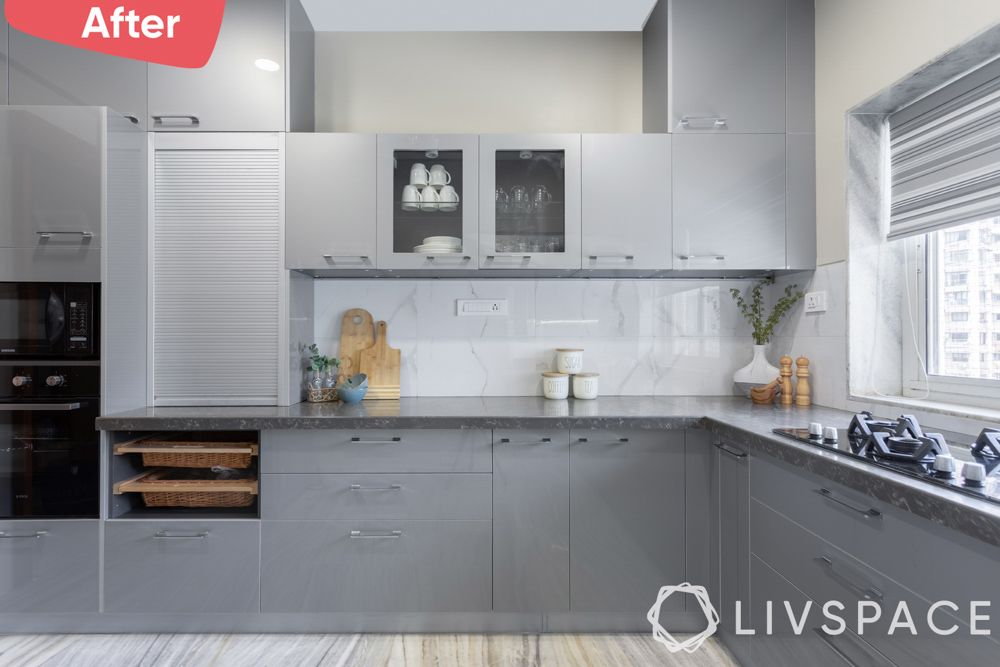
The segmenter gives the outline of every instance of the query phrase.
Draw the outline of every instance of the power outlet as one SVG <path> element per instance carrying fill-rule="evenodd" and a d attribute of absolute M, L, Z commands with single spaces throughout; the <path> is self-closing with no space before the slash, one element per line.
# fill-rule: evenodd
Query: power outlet
<path fill-rule="evenodd" d="M 821 313 L 827 311 L 827 293 L 823 291 L 807 293 L 804 298 L 804 309 L 805 313 Z"/>
<path fill-rule="evenodd" d="M 474 316 L 508 316 L 508 303 L 506 299 L 485 299 L 461 300 L 457 300 L 457 314 L 459 317 Z"/>

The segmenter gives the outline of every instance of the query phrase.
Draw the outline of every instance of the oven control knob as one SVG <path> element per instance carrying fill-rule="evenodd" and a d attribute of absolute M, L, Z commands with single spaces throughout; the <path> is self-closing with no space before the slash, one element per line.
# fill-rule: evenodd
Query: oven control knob
<path fill-rule="evenodd" d="M 12 378 L 12 382 L 13 386 L 18 387 L 23 387 L 27 386 L 31 384 L 31 376 L 16 376 Z"/>
<path fill-rule="evenodd" d="M 822 438 L 823 434 L 823 429 L 822 425 L 818 422 L 810 422 L 808 427 L 808 431 L 810 438 Z"/>
<path fill-rule="evenodd" d="M 64 376 L 60 375 L 52 375 L 47 377 L 46 381 L 46 385 L 50 387 L 56 387 L 61 386 L 65 384 L 65 380 Z"/>
<path fill-rule="evenodd" d="M 976 487 L 980 487 L 984 485 L 986 473 L 984 465 L 980 463 L 969 462 L 964 464 L 962 470 L 962 475 L 967 486 Z"/>
<path fill-rule="evenodd" d="M 938 477 L 947 478 L 952 478 L 956 469 L 955 459 L 950 455 L 944 454 L 940 454 L 935 457 L 933 464 L 934 475 Z"/>

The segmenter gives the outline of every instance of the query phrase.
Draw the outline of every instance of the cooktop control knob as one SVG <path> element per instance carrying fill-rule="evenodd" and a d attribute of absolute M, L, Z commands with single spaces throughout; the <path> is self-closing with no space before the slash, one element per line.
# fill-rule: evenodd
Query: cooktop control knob
<path fill-rule="evenodd" d="M 31 376 L 14 376 L 12 379 L 13 386 L 18 387 L 23 387 L 27 386 L 31 384 Z"/>
<path fill-rule="evenodd" d="M 984 464 L 971 462 L 963 465 L 962 474 L 966 486 L 975 487 L 980 487 L 984 486 L 986 473 Z"/>
<path fill-rule="evenodd" d="M 50 387 L 56 387 L 61 386 L 65 384 L 65 380 L 64 376 L 60 375 L 52 375 L 47 377 L 46 381 L 46 385 Z"/>
<path fill-rule="evenodd" d="M 824 442 L 829 443 L 838 443 L 838 432 L 836 427 L 825 427 L 823 430 L 823 436 Z"/>
<path fill-rule="evenodd" d="M 823 429 L 822 425 L 818 422 L 810 422 L 808 428 L 808 432 L 811 438 L 821 438 L 823 435 Z"/>
<path fill-rule="evenodd" d="M 933 466 L 934 476 L 944 478 L 949 478 L 953 477 L 956 469 L 955 459 L 950 455 L 944 454 L 940 454 L 934 458 Z"/>

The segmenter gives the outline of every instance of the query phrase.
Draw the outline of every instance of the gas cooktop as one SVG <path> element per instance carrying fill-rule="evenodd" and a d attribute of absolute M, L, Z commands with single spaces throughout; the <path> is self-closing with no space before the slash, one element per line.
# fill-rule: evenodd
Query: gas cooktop
<path fill-rule="evenodd" d="M 801 442 L 849 456 L 881 468 L 888 469 L 931 484 L 995 503 L 1000 504 L 1000 429 L 985 428 L 973 444 L 961 446 L 957 444 L 949 445 L 940 433 L 924 432 L 913 415 L 903 415 L 895 420 L 882 420 L 874 418 L 868 411 L 855 415 L 847 429 L 824 427 L 817 423 L 810 424 L 808 428 L 774 428 L 774 432 Z"/>

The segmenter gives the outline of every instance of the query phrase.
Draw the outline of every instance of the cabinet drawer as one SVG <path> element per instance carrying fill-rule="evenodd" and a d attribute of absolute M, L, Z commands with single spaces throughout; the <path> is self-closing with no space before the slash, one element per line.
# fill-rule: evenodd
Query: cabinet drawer
<path fill-rule="evenodd" d="M 63 612 L 97 612 L 99 607 L 99 521 L 82 520 L 78 521 L 0 521 L 0 590 L 0 613 Z"/>
<path fill-rule="evenodd" d="M 384 474 L 268 474 L 263 477 L 262 514 L 263 519 L 358 520 L 367 519 L 386 520 L 429 519 L 452 520 L 492 520 L 492 480 L 489 474 Z"/>
<path fill-rule="evenodd" d="M 266 431 L 262 434 L 263 442 L 261 454 L 262 473 L 370 473 L 491 472 L 491 432 L 487 430 L 444 430 L 426 429 L 376 430 L 324 430 Z"/>
<path fill-rule="evenodd" d="M 859 602 L 863 600 L 875 602 L 882 608 L 881 620 L 865 627 L 864 639 L 895 663 L 901 665 L 926 664 L 949 664 L 957 659 L 988 663 L 996 653 L 998 646 L 986 636 L 971 637 L 969 628 L 961 619 L 968 619 L 968 606 L 961 605 L 957 615 L 950 615 L 947 609 L 938 610 L 933 617 L 940 627 L 958 626 L 958 630 L 951 636 L 937 636 L 927 625 L 929 602 L 885 575 L 867 566 L 843 551 L 776 513 L 757 501 L 751 501 L 751 548 L 754 554 L 799 588 L 820 607 L 828 601 L 839 601 L 845 605 L 843 616 L 851 629 L 855 629 Z M 891 620 L 902 602 L 906 603 L 918 630 L 917 637 L 903 629 L 890 636 L 888 631 Z M 911 551 L 903 546 L 900 551 L 901 561 Z M 754 606 L 764 603 L 754 592 Z M 779 609 L 782 603 L 776 600 L 774 609 Z"/>
<path fill-rule="evenodd" d="M 491 605 L 491 521 L 264 521 L 262 540 L 261 603 L 264 612 L 435 612 L 488 611 Z"/>
<path fill-rule="evenodd" d="M 259 608 L 259 552 L 260 524 L 256 521 L 109 521 L 105 528 L 105 610 L 109 612 L 256 612 Z"/>

